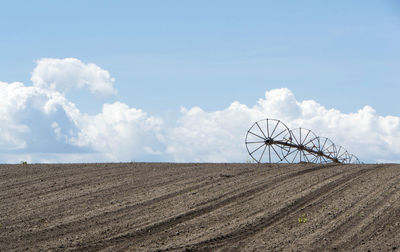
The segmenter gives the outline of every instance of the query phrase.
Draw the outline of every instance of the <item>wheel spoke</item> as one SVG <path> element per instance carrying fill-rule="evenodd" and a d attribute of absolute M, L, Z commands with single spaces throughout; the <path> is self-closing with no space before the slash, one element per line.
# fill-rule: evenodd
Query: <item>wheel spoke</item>
<path fill-rule="evenodd" d="M 264 149 L 260 158 L 258 162 L 260 163 L 265 152 L 267 145 L 265 145 Z"/>
<path fill-rule="evenodd" d="M 298 153 L 300 152 L 298 151 L 297 151 L 291 163 L 293 163 L 295 159 L 296 158 Z"/>
<path fill-rule="evenodd" d="M 269 159 L 269 163 L 271 163 L 271 150 L 270 146 L 272 145 L 268 145 Z"/>
<path fill-rule="evenodd" d="M 265 143 L 265 141 L 254 141 L 252 142 L 246 142 L 246 144 L 250 144 L 261 143 Z"/>
<path fill-rule="evenodd" d="M 340 146 L 339 145 L 339 149 L 336 153 L 336 157 L 338 158 L 338 156 L 342 147 Z"/>
<path fill-rule="evenodd" d="M 300 144 L 295 135 L 295 133 L 294 135 L 292 131 L 292 135 L 294 139 L 298 146 L 299 144 L 300 146 Z"/>
<path fill-rule="evenodd" d="M 339 158 L 346 154 L 346 151 L 345 151 L 337 158 Z"/>
<path fill-rule="evenodd" d="M 323 147 L 322 145 L 322 150 L 323 150 L 326 143 L 328 139 L 326 137 Z"/>
<path fill-rule="evenodd" d="M 295 149 L 286 156 L 288 156 L 295 152 L 296 151 L 298 150 L 296 149 Z"/>
<path fill-rule="evenodd" d="M 301 151 L 303 152 L 303 157 L 308 161 L 306 162 L 310 162 L 307 156 L 304 152 L 305 151 Z"/>
<path fill-rule="evenodd" d="M 276 123 L 275 127 L 271 134 L 271 139 L 277 127 L 280 122 L 279 120 L 278 123 Z"/>
<path fill-rule="evenodd" d="M 301 133 L 302 132 L 301 127 L 299 133 L 300 131 L 300 144 L 302 144 L 302 140 Z"/>
<path fill-rule="evenodd" d="M 252 134 L 262 139 L 266 140 L 266 138 L 264 138 L 250 131 L 247 132 L 251 134 Z"/>
<path fill-rule="evenodd" d="M 319 158 L 319 156 L 314 156 L 312 160 L 311 161 L 312 163 L 316 163 L 314 162 L 317 161 Z"/>
<path fill-rule="evenodd" d="M 264 144 L 260 146 L 256 149 L 250 153 L 250 155 L 257 151 L 258 150 L 263 146 L 266 144 Z"/>
<path fill-rule="evenodd" d="M 265 138 L 266 140 L 267 138 L 262 130 L 259 125 L 257 121 L 256 123 L 261 132 Z"/>
<path fill-rule="evenodd" d="M 288 129 L 285 129 L 282 131 L 274 137 L 275 139 L 277 137 L 286 131 Z M 270 137 L 273 138 L 272 136 Z"/>
<path fill-rule="evenodd" d="M 303 144 L 305 142 L 307 138 L 311 131 L 308 131 L 308 132 L 305 138 L 304 139 Z M 308 142 L 309 143 L 311 140 Z M 306 145 L 305 143 L 304 145 Z"/>
<path fill-rule="evenodd" d="M 308 144 L 313 142 L 314 139 L 309 140 L 306 144 L 302 144 L 305 146 L 308 145 Z M 316 147 L 314 143 L 313 146 L 314 147 Z"/>
<path fill-rule="evenodd" d="M 277 156 L 278 156 L 281 162 L 283 160 L 283 157 L 282 159 L 276 150 L 275 150 L 274 146 L 271 146 Z"/>

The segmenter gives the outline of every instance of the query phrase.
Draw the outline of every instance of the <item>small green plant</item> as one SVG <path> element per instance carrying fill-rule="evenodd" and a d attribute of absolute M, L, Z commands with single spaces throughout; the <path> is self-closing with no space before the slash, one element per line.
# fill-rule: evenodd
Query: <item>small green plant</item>
<path fill-rule="evenodd" d="M 21 164 L 26 165 L 27 163 L 27 161 L 21 161 Z"/>
<path fill-rule="evenodd" d="M 307 223 L 308 221 L 308 217 L 307 219 L 306 215 L 302 214 L 304 215 L 302 215 L 298 218 L 298 222 L 301 223 Z"/>

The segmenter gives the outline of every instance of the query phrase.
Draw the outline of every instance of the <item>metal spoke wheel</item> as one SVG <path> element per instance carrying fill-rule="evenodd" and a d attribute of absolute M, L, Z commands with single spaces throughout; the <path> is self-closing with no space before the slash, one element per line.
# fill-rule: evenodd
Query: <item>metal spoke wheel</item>
<path fill-rule="evenodd" d="M 336 154 L 336 147 L 334 143 L 329 139 L 325 137 L 318 137 L 312 141 L 316 147 L 317 153 L 317 159 L 313 162 L 320 163 L 329 163 L 333 162 L 334 159 Z"/>
<path fill-rule="evenodd" d="M 245 142 L 247 150 L 249 154 L 256 162 L 261 163 L 267 162 L 270 163 L 277 163 L 283 161 L 289 150 L 281 144 L 288 142 L 284 138 L 290 131 L 288 127 L 282 122 L 278 120 L 272 119 L 264 119 L 253 124 L 246 134 L 246 138 Z"/>
<path fill-rule="evenodd" d="M 348 164 L 350 160 L 350 155 L 345 148 L 341 146 L 337 146 L 334 158 L 337 162 L 345 164 Z"/>
<path fill-rule="evenodd" d="M 314 143 L 314 141 L 317 137 L 312 131 L 307 129 L 301 128 L 296 128 L 298 129 L 291 130 L 284 138 L 288 140 L 289 145 L 285 147 L 288 154 L 284 157 L 288 163 L 295 163 L 306 162 L 310 163 L 315 161 L 318 157 L 316 153 L 317 153 L 317 148 Z"/>
<path fill-rule="evenodd" d="M 349 162 L 347 163 L 352 164 L 361 164 L 360 160 L 354 155 L 352 154 L 350 154 L 349 158 Z"/>

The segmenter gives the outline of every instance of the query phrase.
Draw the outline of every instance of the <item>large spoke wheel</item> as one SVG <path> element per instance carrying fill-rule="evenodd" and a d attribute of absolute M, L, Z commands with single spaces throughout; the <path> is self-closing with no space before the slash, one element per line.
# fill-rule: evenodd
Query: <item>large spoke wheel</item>
<path fill-rule="evenodd" d="M 288 163 L 299 163 L 304 162 L 311 163 L 316 161 L 317 157 L 316 152 L 317 154 L 317 148 L 314 143 L 314 141 L 317 137 L 311 130 L 299 128 L 292 130 L 285 136 L 285 139 L 288 139 L 289 146 L 286 146 L 288 154 L 284 157 Z"/>
<path fill-rule="evenodd" d="M 284 137 L 290 132 L 289 128 L 282 122 L 278 120 L 272 119 L 264 119 L 253 124 L 246 134 L 246 138 L 245 142 L 247 150 L 250 156 L 258 163 L 278 163 L 286 159 L 284 158 L 288 153 L 289 149 L 285 147 L 282 143 L 286 143 L 287 141 Z"/>

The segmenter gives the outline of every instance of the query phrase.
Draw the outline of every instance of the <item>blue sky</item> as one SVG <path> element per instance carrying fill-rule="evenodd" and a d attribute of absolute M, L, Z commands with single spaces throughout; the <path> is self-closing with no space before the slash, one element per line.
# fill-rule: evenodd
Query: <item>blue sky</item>
<path fill-rule="evenodd" d="M 183 125 L 174 122 L 182 120 L 181 107 L 190 108 L 197 106 L 209 113 L 226 110 L 235 100 L 250 107 L 255 106 L 260 99 L 265 99 L 266 91 L 287 87 L 295 96 L 296 101 L 313 100 L 328 109 L 336 109 L 345 114 L 356 113 L 367 105 L 372 107 L 378 116 L 399 116 L 400 68 L 400 4 L 393 0 L 377 1 L 156 1 L 13 1 L 1 3 L 0 28 L 0 81 L 8 83 L 23 82 L 25 86 L 32 86 L 31 73 L 38 65 L 37 61 L 44 58 L 60 59 L 69 58 L 78 59 L 85 64 L 92 63 L 109 72 L 116 81 L 112 84 L 119 94 L 104 97 L 90 94 L 78 88 L 64 95 L 84 113 L 95 115 L 101 113 L 103 104 L 119 102 L 143 111 L 150 117 L 157 117 L 172 129 Z M 36 137 L 42 139 L 17 151 L 28 154 L 35 150 L 46 153 L 45 137 Z M 176 156 L 163 155 L 159 158 L 149 158 L 145 155 L 131 153 L 132 159 L 153 160 L 177 160 Z M 52 139 L 49 135 L 49 140 L 61 154 L 69 146 L 65 141 Z M 17 122 L 32 129 L 42 128 L 31 123 L 32 114 Z M 90 151 L 90 146 L 76 145 L 72 148 L 75 152 Z M 56 121 L 66 126 L 71 120 L 58 116 Z M 399 160 L 393 153 L 389 160 Z"/>

